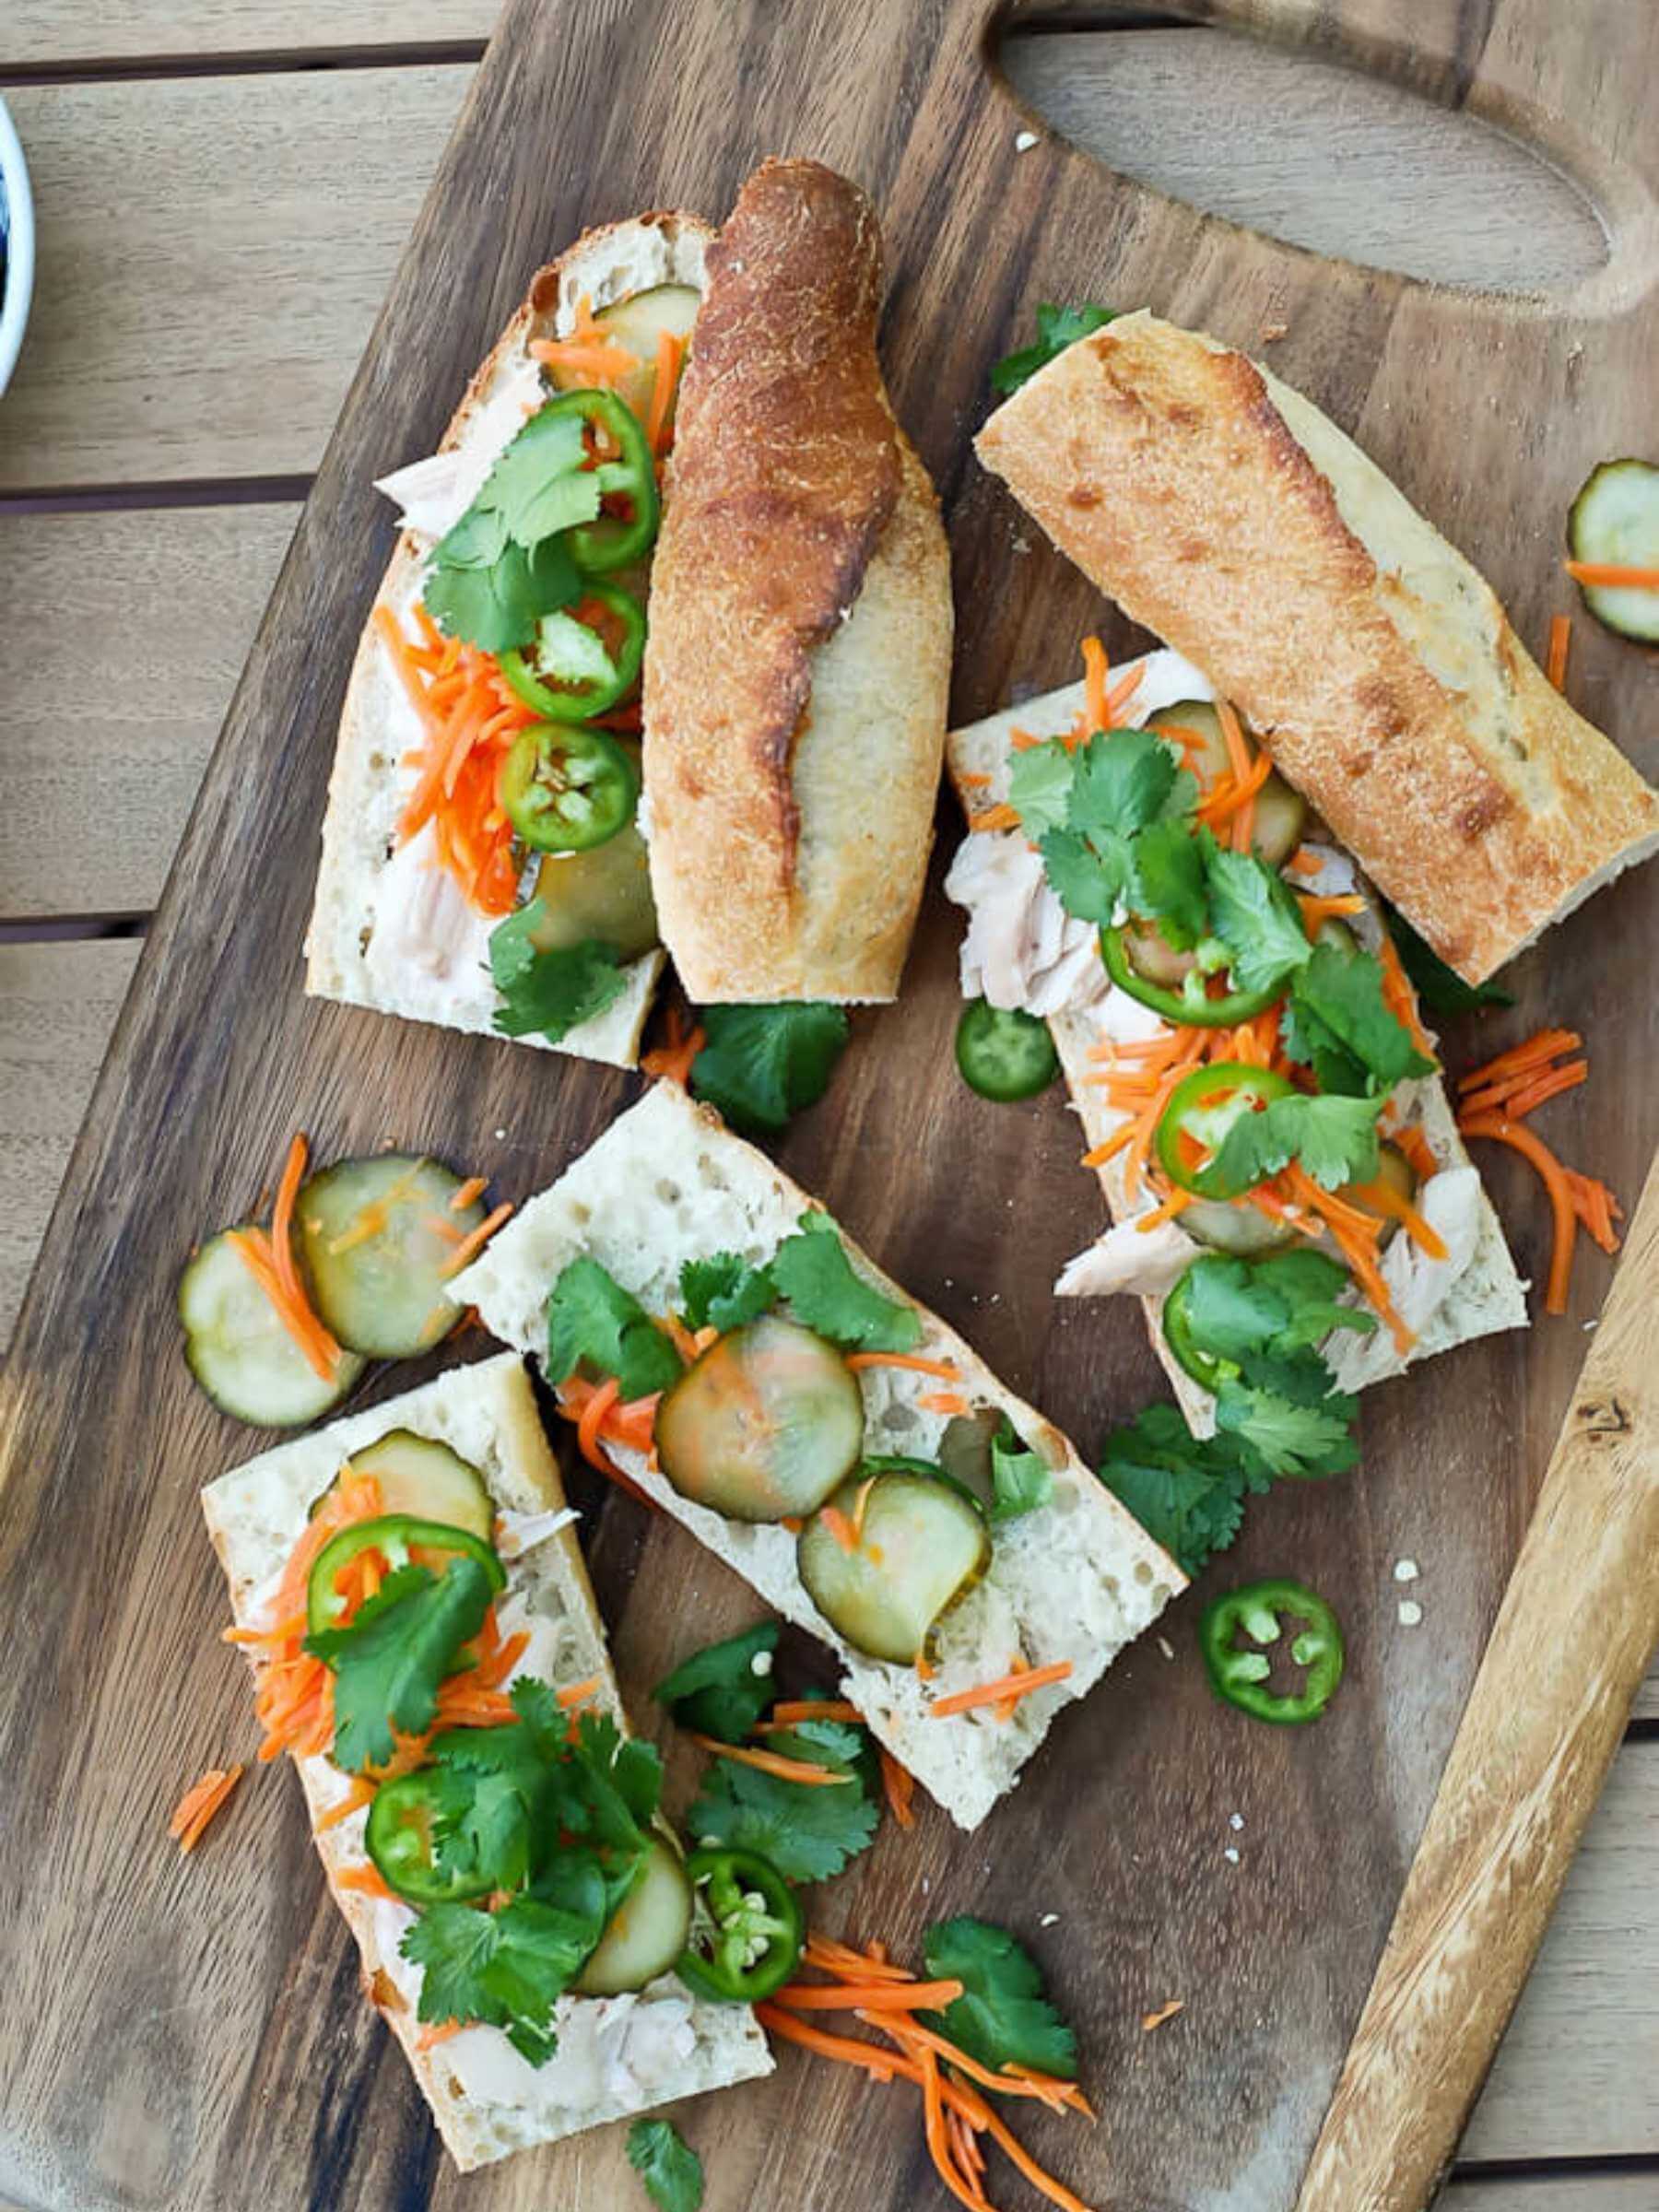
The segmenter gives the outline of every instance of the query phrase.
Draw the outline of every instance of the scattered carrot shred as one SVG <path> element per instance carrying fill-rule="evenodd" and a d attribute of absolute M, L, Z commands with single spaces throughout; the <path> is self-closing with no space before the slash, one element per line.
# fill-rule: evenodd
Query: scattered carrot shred
<path fill-rule="evenodd" d="M 1109 708 L 1110 663 L 1099 636 L 1089 636 L 1083 641 L 1081 650 L 1085 674 L 1085 712 L 1088 735 L 1111 728 Z"/>
<path fill-rule="evenodd" d="M 563 1710 L 571 1711 L 595 1699 L 603 1687 L 602 1677 L 594 1676 L 572 1685 L 568 1685 L 557 1691 L 555 1700 Z"/>
<path fill-rule="evenodd" d="M 1571 617 L 1558 613 L 1551 621 L 1546 669 L 1547 680 L 1558 692 L 1564 692 L 1565 688 L 1571 636 Z"/>
<path fill-rule="evenodd" d="M 1382 934 L 1379 954 L 1382 973 L 1382 996 L 1385 1005 L 1405 1028 L 1418 1051 L 1429 1058 L 1436 1057 L 1434 1041 L 1422 1021 L 1417 993 L 1406 974 L 1392 935 L 1385 928 Z"/>
<path fill-rule="evenodd" d="M 827 1984 L 788 1983 L 772 1993 L 771 2002 L 792 2011 L 910 2011 L 944 2008 L 964 1994 L 964 1983 L 951 1977 L 929 1983 L 912 1980 L 899 1982 L 883 1978 L 865 1986 L 840 1982 Z"/>
<path fill-rule="evenodd" d="M 792 1759 L 782 1755 L 751 1747 L 729 1745 L 695 1731 L 688 1731 L 691 1740 L 710 1753 L 756 1769 L 778 1779 L 815 1786 L 834 1786 L 849 1783 L 856 1778 L 851 1774 L 837 1774 L 810 1761 Z"/>
<path fill-rule="evenodd" d="M 1620 1241 L 1613 1224 L 1623 1218 L 1623 1210 L 1618 1199 L 1606 1183 L 1572 1170 L 1564 1170 L 1579 1222 L 1605 1253 L 1613 1253 L 1619 1249 Z"/>
<path fill-rule="evenodd" d="M 773 1705 L 769 1720 L 757 1725 L 756 1733 L 791 1727 L 804 1721 L 820 1720 L 862 1724 L 863 1716 L 857 1708 L 848 1700 L 830 1699 L 806 1699 L 794 1700 L 781 1700 Z"/>
<path fill-rule="evenodd" d="M 1634 589 L 1659 591 L 1659 568 L 1569 560 L 1563 564 L 1568 574 L 1582 584 L 1596 588 Z"/>
<path fill-rule="evenodd" d="M 972 832 L 982 832 L 1016 830 L 1021 826 L 1021 818 L 1017 809 L 1005 801 L 983 810 L 971 818 L 969 826 Z"/>
<path fill-rule="evenodd" d="M 439 1271 L 441 1277 L 446 1279 L 461 1272 L 477 1254 L 515 1210 L 512 1202 L 501 1202 L 462 1241 L 446 1259 Z"/>
<path fill-rule="evenodd" d="M 970 1401 L 959 1392 L 939 1391 L 922 1394 L 915 1401 L 921 1409 L 932 1413 L 953 1417 L 966 1416 L 971 1410 Z"/>
<path fill-rule="evenodd" d="M 1316 939 L 1320 930 L 1327 921 L 1360 912 L 1365 909 L 1365 900 L 1356 894 L 1324 896 L 1304 893 L 1297 895 L 1305 930 L 1309 939 Z"/>
<path fill-rule="evenodd" d="M 441 2022 L 429 2023 L 420 2030 L 416 2040 L 416 2049 L 423 2053 L 429 2051 L 461 2032 L 465 2023 L 453 2018 Z"/>
<path fill-rule="evenodd" d="M 914 1354 L 877 1351 L 857 1351 L 845 1356 L 844 1364 L 853 1371 L 878 1366 L 888 1366 L 934 1376 L 947 1382 L 959 1381 L 959 1368 L 949 1359 L 935 1359 Z"/>
<path fill-rule="evenodd" d="M 653 455 L 660 461 L 672 442 L 672 413 L 685 347 L 684 340 L 666 329 L 659 333 L 653 387 L 646 426 L 647 437 Z"/>
<path fill-rule="evenodd" d="M 682 1009 L 676 1004 L 669 1008 L 666 1019 L 665 1042 L 641 1057 L 641 1073 L 653 1079 L 667 1079 L 688 1089 L 692 1066 L 707 1040 L 701 1025 L 688 1027 Z"/>
<path fill-rule="evenodd" d="M 182 1855 L 191 1853 L 236 1787 L 245 1769 L 241 1761 L 227 1769 L 208 1769 L 178 1803 L 169 1823 L 169 1835 L 178 1842 Z"/>
<path fill-rule="evenodd" d="M 488 1186 L 488 1178 L 481 1175 L 475 1175 L 465 1182 L 452 1196 L 449 1202 L 451 1210 L 458 1212 L 465 1210 L 483 1194 Z"/>
<path fill-rule="evenodd" d="M 1499 1115 L 1465 1115 L 1459 1119 L 1459 1131 L 1466 1137 L 1485 1138 L 1507 1145 L 1525 1157 L 1542 1178 L 1551 1202 L 1554 1229 L 1552 1254 L 1547 1284 L 1545 1311 L 1553 1315 L 1566 1312 L 1578 1218 L 1573 1190 L 1557 1156 L 1529 1128 Z"/>
<path fill-rule="evenodd" d="M 912 1802 L 914 1784 L 913 1778 L 883 1745 L 880 1748 L 880 1765 L 885 1800 L 898 1825 L 907 1830 L 916 1823 Z"/>
<path fill-rule="evenodd" d="M 337 1870 L 333 1877 L 336 1888 L 397 1902 L 402 1901 L 373 1865 L 367 1864 Z"/>
<path fill-rule="evenodd" d="M 840 1547 L 849 1555 L 859 1548 L 860 1536 L 852 1521 L 838 1508 L 831 1504 L 826 1504 L 819 1509 L 818 1517 Z"/>
<path fill-rule="evenodd" d="M 1514 1046 L 1460 1076 L 1456 1084 L 1461 1098 L 1524 1070 L 1535 1071 L 1543 1065 L 1582 1047 L 1584 1039 L 1578 1031 L 1559 1028 L 1546 1028 L 1536 1031 Z"/>
<path fill-rule="evenodd" d="M 358 1777 L 345 1796 L 314 1822 L 315 1831 L 320 1832 L 340 1824 L 369 1804 L 374 1794 L 374 1783 L 365 1777 Z"/>
<path fill-rule="evenodd" d="M 1185 2009 L 1183 1999 L 1171 1999 L 1162 2006 L 1143 2015 L 1140 2023 L 1143 2032 L 1151 2032 Z"/>
<path fill-rule="evenodd" d="M 533 359 L 544 367 L 569 376 L 575 384 L 612 386 L 640 366 L 638 357 L 621 346 L 618 339 L 594 316 L 589 297 L 584 295 L 578 300 L 572 332 L 563 338 L 533 341 L 528 349 Z"/>
<path fill-rule="evenodd" d="M 947 1717 L 985 1705 L 994 1705 L 1012 1700 L 1016 1702 L 1037 1690 L 1066 1679 L 1073 1671 L 1073 1662 L 1065 1659 L 1041 1667 L 1020 1669 L 989 1683 L 956 1692 L 934 1701 L 930 1708 L 931 1718 Z"/>

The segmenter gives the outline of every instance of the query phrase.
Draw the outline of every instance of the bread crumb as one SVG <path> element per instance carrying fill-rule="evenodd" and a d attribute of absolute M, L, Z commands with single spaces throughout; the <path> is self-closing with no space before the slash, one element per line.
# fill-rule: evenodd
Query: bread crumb
<path fill-rule="evenodd" d="M 1397 1616 L 1400 1625 L 1406 1627 L 1414 1627 L 1419 1624 L 1423 1618 L 1422 1607 L 1415 1600 L 1401 1600 L 1397 1606 Z"/>
<path fill-rule="evenodd" d="M 1263 324 L 1260 335 L 1262 343 L 1271 343 L 1283 338 L 1288 334 L 1288 324 L 1282 321 L 1273 321 Z"/>
<path fill-rule="evenodd" d="M 1166 1661 L 1173 1661 L 1175 1657 L 1173 1647 L 1166 1638 L 1160 1634 L 1156 1639 L 1159 1650 Z"/>
<path fill-rule="evenodd" d="M 1041 1917 L 1040 1925 L 1045 1928 L 1056 1924 L 1061 1916 L 1055 1912 L 1047 1912 Z"/>
<path fill-rule="evenodd" d="M 506 1141 L 508 1131 L 503 1127 L 500 1127 L 493 1132 L 496 1141 Z"/>
<path fill-rule="evenodd" d="M 1241 1831 L 1245 1824 L 1243 1818 L 1241 1814 L 1235 1812 L 1230 1816 L 1230 1826 L 1235 1832 Z"/>
<path fill-rule="evenodd" d="M 1021 130 L 1016 134 L 1014 141 L 1016 153 L 1023 153 L 1038 144 L 1038 135 L 1029 130 Z"/>
<path fill-rule="evenodd" d="M 1223 1855 L 1224 1859 L 1231 1865 L 1238 1865 L 1241 1862 L 1241 1854 L 1238 1849 L 1232 1846 L 1229 1846 L 1224 1849 Z"/>
<path fill-rule="evenodd" d="M 1393 1571 L 1395 1583 L 1407 1583 L 1418 1578 L 1419 1571 L 1418 1564 L 1414 1559 L 1407 1558 L 1400 1558 L 1394 1564 Z"/>
<path fill-rule="evenodd" d="M 1144 2014 L 1141 2019 L 1142 2032 L 1150 2032 L 1184 2009 L 1184 2000 L 1171 1999 L 1157 2009 Z"/>

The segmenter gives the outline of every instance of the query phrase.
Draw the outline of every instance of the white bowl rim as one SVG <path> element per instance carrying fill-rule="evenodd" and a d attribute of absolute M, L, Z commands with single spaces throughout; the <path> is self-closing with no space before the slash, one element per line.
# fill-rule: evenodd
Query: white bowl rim
<path fill-rule="evenodd" d="M 6 244 L 5 292 L 0 306 L 0 393 L 4 393 L 17 361 L 29 315 L 32 290 L 35 252 L 33 205 L 28 169 L 21 144 L 4 99 L 0 96 L 0 177 L 4 177 L 9 215 L 9 226 Z"/>

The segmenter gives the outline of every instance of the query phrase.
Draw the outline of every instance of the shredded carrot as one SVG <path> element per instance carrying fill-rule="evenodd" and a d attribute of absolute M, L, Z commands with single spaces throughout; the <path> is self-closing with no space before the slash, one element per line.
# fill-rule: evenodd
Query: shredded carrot
<path fill-rule="evenodd" d="M 1297 894 L 1306 934 L 1311 940 L 1317 938 L 1320 930 L 1328 920 L 1364 912 L 1365 900 L 1357 895 L 1319 897 L 1310 894 Z"/>
<path fill-rule="evenodd" d="M 1238 717 L 1229 701 L 1218 698 L 1216 709 L 1226 743 L 1233 780 L 1240 795 L 1237 812 L 1233 815 L 1230 842 L 1235 852 L 1249 852 L 1253 833 L 1254 796 L 1271 769 L 1271 761 L 1264 750 L 1253 765 L 1249 749 Z M 1263 772 L 1252 779 L 1255 768 Z"/>
<path fill-rule="evenodd" d="M 1431 1259 L 1441 1260 L 1448 1256 L 1448 1249 L 1443 1240 L 1406 1197 L 1380 1176 L 1375 1181 L 1352 1186 L 1351 1196 L 1363 1208 L 1397 1221 L 1419 1248 Z"/>
<path fill-rule="evenodd" d="M 315 1372 L 327 1381 L 335 1375 L 341 1354 L 339 1345 L 316 1316 L 302 1293 L 299 1304 L 292 1301 L 283 1281 L 271 1237 L 260 1227 L 227 1230 L 227 1239 L 258 1284 L 287 1331 Z"/>
<path fill-rule="evenodd" d="M 595 1386 L 574 1373 L 557 1386 L 556 1400 L 559 1412 L 577 1425 L 578 1446 L 586 1460 L 619 1488 L 654 1512 L 661 1512 L 654 1500 L 602 1450 L 599 1440 L 603 1432 L 617 1433 L 617 1424 L 625 1427 L 618 1441 L 637 1445 L 637 1431 L 628 1418 L 644 1403 L 654 1407 L 655 1400 L 636 1402 L 631 1406 L 618 1406 L 619 1387 L 614 1378 Z"/>
<path fill-rule="evenodd" d="M 359 1866 L 350 1866 L 338 1870 L 333 1877 L 337 1888 L 397 1902 L 403 1902 L 371 1864 Z"/>
<path fill-rule="evenodd" d="M 919 2082 L 921 2069 L 860 2039 L 835 2035 L 818 2029 L 770 2002 L 756 2005 L 755 2017 L 771 2031 L 821 2055 L 859 2066 L 878 2081 L 890 2082 L 897 2075 Z"/>
<path fill-rule="evenodd" d="M 562 339 L 533 341 L 527 350 L 540 365 L 570 376 L 575 384 L 613 386 L 640 366 L 638 357 L 624 347 L 593 315 L 590 299 L 584 295 L 578 300 L 573 331 Z"/>
<path fill-rule="evenodd" d="M 757 1725 L 756 1733 L 790 1727 L 803 1721 L 818 1720 L 862 1724 L 863 1715 L 853 1704 L 844 1700 L 819 1699 L 778 1701 L 774 1704 L 769 1720 Z"/>
<path fill-rule="evenodd" d="M 844 1552 L 851 1554 L 858 1550 L 860 1539 L 859 1535 L 849 1517 L 831 1503 L 819 1508 L 818 1517 L 827 1530 Z"/>
<path fill-rule="evenodd" d="M 1457 1088 L 1461 1098 L 1523 1070 L 1537 1071 L 1543 1065 L 1583 1045 L 1582 1034 L 1566 1029 L 1544 1029 L 1458 1077 Z"/>
<path fill-rule="evenodd" d="M 947 1978 L 930 1983 L 879 1980 L 866 1986 L 837 1983 L 832 1984 L 788 1983 L 772 1992 L 771 2002 L 793 2011 L 909 2011 L 944 2008 L 964 1994 L 964 1984 L 959 1980 Z"/>
<path fill-rule="evenodd" d="M 885 1946 L 874 1946 L 865 1952 L 839 1940 L 823 1936 L 809 1933 L 803 1953 L 806 1962 L 845 1981 L 877 1979 L 913 1982 L 917 1977 L 908 1970 L 887 1962 Z"/>
<path fill-rule="evenodd" d="M 989 772 L 962 771 L 958 772 L 956 780 L 960 785 L 971 788 L 980 788 L 991 784 L 994 780 Z"/>
<path fill-rule="evenodd" d="M 1616 1195 L 1603 1182 L 1571 1170 L 1564 1170 L 1579 1222 L 1605 1253 L 1613 1253 L 1619 1249 L 1620 1241 L 1614 1227 L 1615 1220 L 1623 1218 L 1623 1210 Z"/>
<path fill-rule="evenodd" d="M 321 1832 L 343 1822 L 370 1803 L 374 1794 L 374 1784 L 365 1778 L 359 1777 L 354 1781 L 346 1796 L 316 1819 L 314 1826 L 316 1831 Z"/>
<path fill-rule="evenodd" d="M 1137 665 L 1126 673 L 1108 693 L 1103 703 L 1103 710 L 1106 719 L 1105 726 L 1109 728 L 1115 724 L 1119 716 L 1139 688 L 1143 675 L 1143 667 Z"/>
<path fill-rule="evenodd" d="M 422 2053 L 429 2051 L 462 2031 L 465 2023 L 453 2018 L 445 2021 L 430 2023 L 420 2029 L 416 2040 L 416 2048 Z"/>
<path fill-rule="evenodd" d="M 1140 2023 L 1143 2032 L 1151 2032 L 1184 2009 L 1184 2000 L 1171 1999 L 1160 2006 L 1143 2015 Z"/>
<path fill-rule="evenodd" d="M 1021 825 L 1021 817 L 1014 806 L 1005 802 L 994 805 L 971 818 L 969 826 L 971 832 L 1001 831 L 1018 829 Z"/>
<path fill-rule="evenodd" d="M 619 1384 L 615 1377 L 609 1377 L 598 1385 L 582 1408 L 577 1425 L 578 1445 L 583 1458 L 603 1471 L 609 1471 L 610 1463 L 599 1447 L 599 1433 L 606 1415 L 620 1397 Z"/>
<path fill-rule="evenodd" d="M 1085 673 L 1085 713 L 1088 734 L 1106 731 L 1111 725 L 1108 708 L 1110 663 L 1099 637 L 1089 636 L 1083 641 L 1081 650 Z"/>
<path fill-rule="evenodd" d="M 1589 1074 L 1588 1062 L 1580 1058 L 1530 1076 L 1526 1071 L 1465 1096 L 1460 1101 L 1460 1111 L 1467 1114 L 1498 1111 L 1515 1120 L 1522 1120 L 1549 1100 L 1585 1082 Z"/>
<path fill-rule="evenodd" d="M 1012 2069 L 997 2074 L 922 2023 L 907 2020 L 903 2025 L 906 2037 L 929 2045 L 943 2058 L 972 2079 L 1006 2094 L 1041 2101 L 1052 2110 L 1087 2110 L 1087 2101 L 1075 2085 L 1055 2077 Z M 874 2019 L 868 2024 L 882 2025 Z"/>
<path fill-rule="evenodd" d="M 710 1753 L 756 1769 L 778 1779 L 817 1786 L 832 1786 L 849 1783 L 856 1778 L 852 1775 L 833 1773 L 813 1762 L 790 1759 L 763 1749 L 725 1744 L 695 1731 L 688 1731 L 692 1741 Z"/>
<path fill-rule="evenodd" d="M 1378 1263 L 1377 1247 L 1380 1226 L 1375 1217 L 1351 1206 L 1318 1183 L 1298 1161 L 1291 1162 L 1277 1180 L 1291 1201 L 1318 1216 L 1339 1247 L 1351 1270 L 1402 1354 L 1409 1350 L 1417 1338 L 1395 1309 Z"/>
<path fill-rule="evenodd" d="M 985 2127 L 1008 2158 L 1032 2187 L 1060 2208 L 1060 2212 L 1088 2212 L 1088 2207 L 1073 2193 L 1055 2181 L 1032 2159 L 989 2105 L 983 2108 Z"/>
<path fill-rule="evenodd" d="M 959 1392 L 940 1391 L 921 1394 L 916 1402 L 920 1409 L 937 1414 L 955 1417 L 966 1416 L 971 1411 L 970 1401 Z"/>
<path fill-rule="evenodd" d="M 641 1072 L 651 1078 L 671 1080 L 683 1088 L 688 1088 L 692 1065 L 707 1041 L 701 1026 L 688 1028 L 682 1009 L 676 1004 L 667 1010 L 665 1041 L 641 1058 Z"/>
<path fill-rule="evenodd" d="M 986 2203 L 982 2194 L 961 2176 L 952 2154 L 945 2125 L 945 2108 L 937 2059 L 931 2051 L 924 2052 L 921 2059 L 924 2137 L 935 2169 L 952 2195 L 972 2212 Z"/>
<path fill-rule="evenodd" d="M 879 1747 L 881 1774 L 885 1799 L 898 1825 L 906 1830 L 912 1828 L 915 1822 L 912 1802 L 914 1784 L 913 1778 L 884 1746 Z"/>
<path fill-rule="evenodd" d="M 465 1210 L 478 1199 L 488 1187 L 488 1178 L 481 1175 L 475 1175 L 465 1182 L 453 1195 L 449 1202 L 451 1210 L 458 1212 Z"/>
<path fill-rule="evenodd" d="M 1526 1158 L 1543 1180 L 1551 1201 L 1554 1229 L 1552 1256 L 1547 1285 L 1545 1311 L 1551 1314 L 1562 1314 L 1567 1309 L 1578 1216 L 1572 1190 L 1559 1159 L 1529 1128 L 1500 1116 L 1471 1115 L 1459 1118 L 1459 1131 L 1466 1137 L 1485 1138 L 1505 1144 Z"/>
<path fill-rule="evenodd" d="M 1391 1132 L 1389 1140 L 1406 1158 L 1420 1180 L 1427 1180 L 1438 1172 L 1440 1164 L 1420 1124 L 1414 1124 Z"/>
<path fill-rule="evenodd" d="M 446 1259 L 439 1271 L 441 1277 L 447 1279 L 462 1271 L 512 1214 L 515 1209 L 512 1202 L 502 1202 L 462 1241 Z"/>
<path fill-rule="evenodd" d="M 1569 560 L 1563 564 L 1568 574 L 1582 584 L 1596 588 L 1634 589 L 1659 591 L 1659 568 Z"/>
<path fill-rule="evenodd" d="M 877 1478 L 872 1475 L 862 1481 L 855 1496 L 852 1523 L 855 1541 L 862 1544 L 868 1500 Z"/>
<path fill-rule="evenodd" d="M 1324 864 L 1320 858 L 1303 845 L 1298 848 L 1285 864 L 1286 867 L 1295 874 L 1305 876 L 1315 876 L 1320 873 Z"/>
<path fill-rule="evenodd" d="M 660 460 L 671 442 L 671 414 L 685 346 L 682 339 L 665 329 L 659 333 L 653 382 L 646 427 L 648 440 L 653 454 Z"/>
<path fill-rule="evenodd" d="M 1067 1659 L 1041 1667 L 1028 1668 L 1007 1674 L 995 1681 L 953 1693 L 934 1701 L 930 1709 L 932 1718 L 948 1717 L 987 1704 L 1020 1700 L 1037 1690 L 1067 1678 L 1073 1671 L 1073 1663 Z"/>
<path fill-rule="evenodd" d="M 1416 990 L 1406 974 L 1391 934 L 1385 928 L 1382 934 L 1379 955 L 1382 974 L 1382 991 L 1384 1004 L 1406 1029 L 1418 1051 L 1430 1059 L 1436 1057 L 1434 1041 L 1422 1021 Z"/>
<path fill-rule="evenodd" d="M 1571 617 L 1558 613 L 1551 622 L 1546 670 L 1547 680 L 1559 692 L 1564 692 L 1565 688 L 1571 634 Z"/>
<path fill-rule="evenodd" d="M 1155 1207 L 1135 1218 L 1135 1228 L 1139 1233 L 1149 1233 L 1163 1222 L 1171 1219 L 1194 1202 L 1194 1193 L 1177 1187 Z"/>
<path fill-rule="evenodd" d="M 844 1356 L 844 1364 L 853 1371 L 878 1366 L 888 1366 L 930 1375 L 949 1382 L 959 1381 L 959 1370 L 954 1361 L 947 1359 L 934 1359 L 913 1354 L 877 1351 L 859 1351 Z"/>
<path fill-rule="evenodd" d="M 181 1853 L 187 1854 L 194 1850 L 210 1823 L 229 1797 L 245 1770 L 240 1761 L 229 1769 L 210 1769 L 204 1773 L 181 1800 L 169 1821 L 169 1835 L 180 1844 Z"/>
<path fill-rule="evenodd" d="M 1218 830 L 1225 824 L 1230 823 L 1230 841 L 1234 850 L 1248 850 L 1248 835 L 1253 831 L 1254 799 L 1272 771 L 1271 761 L 1264 753 L 1247 769 L 1241 780 L 1230 776 L 1221 779 L 1195 809 L 1196 819 Z"/>
<path fill-rule="evenodd" d="M 563 1710 L 571 1711 L 592 1700 L 598 1696 L 603 1685 L 601 1677 L 594 1676 L 573 1685 L 567 1686 L 556 1692 L 556 1700 Z"/>
<path fill-rule="evenodd" d="M 924 1655 L 918 1654 L 915 1664 L 915 1671 L 919 1680 L 924 1683 L 934 1679 L 936 1670 Z"/>

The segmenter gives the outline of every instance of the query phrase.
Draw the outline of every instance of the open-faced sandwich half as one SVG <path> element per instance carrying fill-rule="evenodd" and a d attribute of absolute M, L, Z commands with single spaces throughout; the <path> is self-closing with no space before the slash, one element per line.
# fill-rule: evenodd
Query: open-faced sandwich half
<path fill-rule="evenodd" d="M 981 1822 L 1069 1701 L 1082 1697 L 1185 1583 L 1181 1571 L 1091 1473 L 1065 1436 L 995 1380 L 962 1340 L 887 1278 L 786 1176 L 673 1084 L 659 1083 L 507 1228 L 454 1285 L 497 1335 L 540 1360 L 589 1457 L 620 1474 L 739 1571 L 773 1608 L 830 1644 L 841 1661 L 843 1689 L 879 1742 L 967 1829 Z"/>
<path fill-rule="evenodd" d="M 208 1527 L 229 1582 L 235 1630 L 254 1668 L 266 1757 L 292 1754 L 329 1886 L 359 1946 L 366 1993 L 403 2046 L 447 2146 L 463 2171 L 676 2098 L 771 2072 L 772 2060 L 750 2007 L 696 1994 L 677 1974 L 694 1943 L 694 1892 L 677 1842 L 657 1811 L 662 1765 L 653 1748 L 630 1737 L 568 1509 L 522 1362 L 510 1354 L 478 1363 L 272 1450 L 218 1480 L 202 1494 Z"/>

